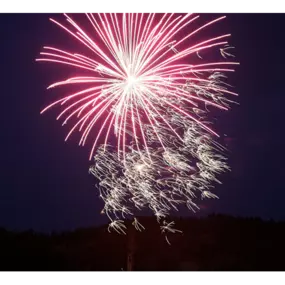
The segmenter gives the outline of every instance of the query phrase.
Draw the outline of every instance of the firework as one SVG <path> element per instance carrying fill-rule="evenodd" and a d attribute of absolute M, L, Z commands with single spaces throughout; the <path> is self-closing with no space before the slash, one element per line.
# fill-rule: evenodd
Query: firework
<path fill-rule="evenodd" d="M 133 217 L 133 225 L 138 231 L 145 229 L 134 216 L 136 212 L 148 208 L 162 224 L 161 228 L 162 232 L 175 232 L 172 222 L 165 222 L 172 209 L 179 211 L 183 205 L 194 211 L 198 210 L 197 199 L 218 198 L 211 190 L 213 182 L 221 183 L 215 176 L 228 169 L 221 145 L 216 142 L 217 133 L 212 129 L 207 115 L 211 106 L 223 110 L 228 110 L 231 98 L 237 94 L 229 90 L 225 82 L 226 74 L 235 70 L 231 67 L 239 63 L 226 60 L 233 56 L 227 40 L 231 34 L 218 35 L 197 42 L 197 35 L 226 17 L 220 17 L 195 28 L 200 16 L 189 14 L 182 15 L 172 14 L 86 14 L 89 25 L 88 33 L 69 16 L 65 14 L 66 26 L 52 19 L 50 20 L 57 25 L 86 48 L 86 54 L 75 53 L 57 48 L 46 46 L 37 61 L 55 62 L 71 66 L 83 74 L 51 84 L 48 88 L 67 85 L 79 86 L 80 90 L 72 93 L 54 102 L 45 108 L 42 113 L 56 105 L 64 107 L 57 119 L 63 118 L 63 125 L 75 120 L 67 136 L 66 140 L 77 130 L 81 132 L 80 145 L 84 145 L 90 136 L 93 140 L 89 159 L 95 158 L 95 165 L 90 168 L 90 172 L 100 181 L 98 186 L 101 198 L 106 202 L 103 211 L 110 219 L 110 227 L 120 233 L 125 233 L 122 218 Z M 213 53 L 220 53 L 221 60 L 208 62 L 203 59 L 209 50 Z"/>

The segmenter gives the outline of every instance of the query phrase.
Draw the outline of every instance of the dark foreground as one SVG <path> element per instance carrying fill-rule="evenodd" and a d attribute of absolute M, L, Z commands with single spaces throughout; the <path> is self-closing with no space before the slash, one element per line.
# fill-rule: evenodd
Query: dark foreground
<path fill-rule="evenodd" d="M 285 270 L 285 222 L 264 221 L 257 219 L 245 219 L 217 215 L 201 219 L 176 219 L 176 227 L 183 230 L 183 234 L 177 233 L 168 235 L 171 246 L 167 244 L 165 237 L 161 234 L 157 223 L 152 218 L 140 218 L 146 229 L 144 232 L 134 232 L 129 230 L 127 236 L 114 233 L 108 233 L 107 227 L 83 229 L 79 229 L 73 232 L 47 235 L 36 233 L 32 231 L 16 233 L 0 229 L 0 270 L 16 271 L 64 271 L 75 270 L 82 271 L 127 270 L 127 256 L 133 249 L 133 270 L 255 270 Z"/>

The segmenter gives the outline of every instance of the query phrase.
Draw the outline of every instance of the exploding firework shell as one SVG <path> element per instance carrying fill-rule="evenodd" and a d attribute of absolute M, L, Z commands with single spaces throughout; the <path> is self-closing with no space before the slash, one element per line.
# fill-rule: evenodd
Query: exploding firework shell
<path fill-rule="evenodd" d="M 90 154 L 90 160 L 95 155 L 95 165 L 90 168 L 90 172 L 98 179 L 100 196 L 106 202 L 103 211 L 111 220 L 110 227 L 120 233 L 125 233 L 122 219 L 134 216 L 136 212 L 146 208 L 150 209 L 162 224 L 161 228 L 163 232 L 174 232 L 173 223 L 164 221 L 173 209 L 178 210 L 183 205 L 194 211 L 198 209 L 197 200 L 207 198 L 218 198 L 210 191 L 213 182 L 220 183 L 216 175 L 228 169 L 222 148 L 215 140 L 217 133 L 211 129 L 207 119 L 210 106 L 227 111 L 232 100 L 227 97 L 237 94 L 228 90 L 228 85 L 224 83 L 226 73 L 234 71 L 230 66 L 239 64 L 228 60 L 207 62 L 202 55 L 204 51 L 211 50 L 219 51 L 222 58 L 232 57 L 232 50 L 227 41 L 230 34 L 215 36 L 199 42 L 192 42 L 192 38 L 198 33 L 225 18 L 220 17 L 195 28 L 190 27 L 199 20 L 199 15 L 155 14 L 86 14 L 91 29 L 88 33 L 66 14 L 67 26 L 50 19 L 89 50 L 94 56 L 88 56 L 51 47 L 45 47 L 38 61 L 61 63 L 89 73 L 89 76 L 77 76 L 52 84 L 49 88 L 65 85 L 79 85 L 81 90 L 56 101 L 41 112 L 59 104 L 64 107 L 57 119 L 64 118 L 63 125 L 77 116 L 77 121 L 68 134 L 66 140 L 76 129 L 82 133 L 79 144 L 84 145 L 93 128 L 97 125 L 96 135 Z M 144 229 L 134 217 L 134 226 L 139 230 Z M 116 136 L 116 144 L 111 143 L 111 134 Z"/>

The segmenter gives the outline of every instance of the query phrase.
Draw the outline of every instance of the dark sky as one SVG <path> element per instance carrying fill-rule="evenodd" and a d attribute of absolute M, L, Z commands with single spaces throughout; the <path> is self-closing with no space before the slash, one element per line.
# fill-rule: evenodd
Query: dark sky
<path fill-rule="evenodd" d="M 90 163 L 88 159 L 89 149 L 78 147 L 76 136 L 65 144 L 64 139 L 67 132 L 55 118 L 58 113 L 53 111 L 40 115 L 40 110 L 55 98 L 55 94 L 61 95 L 60 89 L 52 93 L 46 90 L 47 86 L 64 74 L 61 66 L 57 65 L 52 68 L 34 61 L 45 44 L 66 47 L 72 50 L 73 41 L 48 20 L 49 14 L 1 14 L 0 18 L 1 52 L 0 70 L 1 90 L 1 158 L 0 181 L 0 226 L 20 230 L 32 228 L 39 231 L 62 230 L 101 224 L 106 221 L 100 213 L 103 204 L 99 200 L 93 177 L 87 173 Z M 217 212 L 245 216 L 259 216 L 263 218 L 285 219 L 284 162 L 284 131 L 283 118 L 285 98 L 284 93 L 285 40 L 283 33 L 285 22 L 285 14 L 230 14 L 220 27 L 232 33 L 231 44 L 236 47 L 236 56 L 241 65 L 230 79 L 239 95 L 240 106 L 234 106 L 231 112 L 221 116 L 218 131 L 226 133 L 231 139 L 229 143 L 231 172 L 223 178 L 224 185 L 216 189 L 221 200 L 205 203 L 205 208 L 201 213 Z"/>

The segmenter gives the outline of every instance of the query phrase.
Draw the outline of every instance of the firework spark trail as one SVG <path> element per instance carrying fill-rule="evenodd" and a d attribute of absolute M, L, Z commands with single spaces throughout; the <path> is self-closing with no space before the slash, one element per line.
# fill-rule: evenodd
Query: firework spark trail
<path fill-rule="evenodd" d="M 229 34 L 218 35 L 195 43 L 192 38 L 225 18 L 220 17 L 193 29 L 191 24 L 199 22 L 200 16 L 189 14 L 182 15 L 172 14 L 159 15 L 155 14 L 86 14 L 91 28 L 89 32 L 81 27 L 69 16 L 64 14 L 67 24 L 63 24 L 53 19 L 49 19 L 88 50 L 88 54 L 73 53 L 59 48 L 45 46 L 37 61 L 58 63 L 72 67 L 82 71 L 82 75 L 65 79 L 51 84 L 47 89 L 63 86 L 79 86 L 81 90 L 66 96 L 47 106 L 41 113 L 57 105 L 65 106 L 56 119 L 64 118 L 64 125 L 71 119 L 77 120 L 67 135 L 66 140 L 78 129 L 82 133 L 79 144 L 85 145 L 87 140 L 95 126 L 99 127 L 92 146 L 89 159 L 95 155 L 95 164 L 89 171 L 100 181 L 99 186 L 100 197 L 105 201 L 104 212 L 111 220 L 110 227 L 119 233 L 125 233 L 125 226 L 121 218 L 131 217 L 138 211 L 148 207 L 162 224 L 161 228 L 162 232 L 177 232 L 171 228 L 174 223 L 165 221 L 172 209 L 178 210 L 182 204 L 194 212 L 199 209 L 196 199 L 217 198 L 210 190 L 213 182 L 221 183 L 215 176 L 228 169 L 222 147 L 213 138 L 219 136 L 210 126 L 206 116 L 210 106 L 227 111 L 232 100 L 225 97 L 238 95 L 228 89 L 229 85 L 223 81 L 226 77 L 225 73 L 232 73 L 237 62 L 227 61 L 227 57 L 234 57 L 229 51 L 233 49 L 228 43 Z M 224 61 L 201 62 L 204 57 L 200 55 L 209 49 L 220 54 Z M 145 229 L 135 217 L 133 224 L 137 230 Z M 112 143 L 112 133 L 116 136 L 116 144 Z"/>

